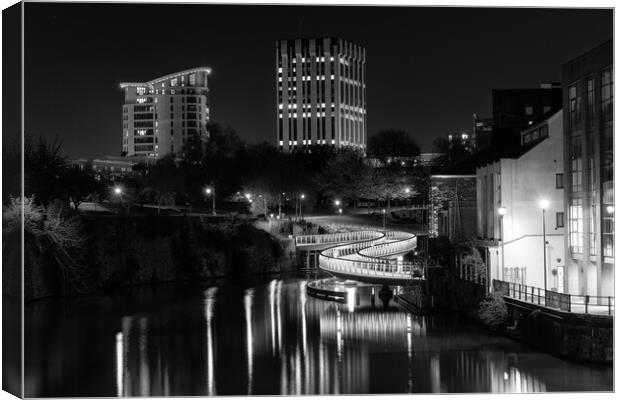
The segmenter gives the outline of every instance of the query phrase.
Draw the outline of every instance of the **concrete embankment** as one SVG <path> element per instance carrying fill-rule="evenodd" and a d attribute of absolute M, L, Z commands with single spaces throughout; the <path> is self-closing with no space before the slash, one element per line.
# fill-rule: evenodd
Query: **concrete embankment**
<path fill-rule="evenodd" d="M 516 300 L 505 298 L 506 305 L 508 310 L 508 318 L 504 327 L 499 332 L 540 350 L 572 361 L 609 363 L 613 362 L 613 316 L 607 316 L 570 313 L 526 303 Z M 481 323 L 478 314 L 478 306 L 485 296 L 485 289 L 484 285 L 460 279 L 453 276 L 445 275 L 442 282 L 443 290 L 438 290 L 435 298 L 437 302 Z"/>

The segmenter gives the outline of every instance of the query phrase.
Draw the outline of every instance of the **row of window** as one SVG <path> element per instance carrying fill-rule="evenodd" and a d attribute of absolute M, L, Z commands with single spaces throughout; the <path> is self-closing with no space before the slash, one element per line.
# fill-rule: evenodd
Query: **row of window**
<path fill-rule="evenodd" d="M 568 120 L 569 128 L 575 128 L 581 123 L 583 114 L 582 94 L 581 91 L 585 88 L 586 96 L 587 126 L 591 128 L 594 124 L 595 115 L 594 104 L 594 77 L 590 77 L 586 79 L 586 85 L 583 89 L 580 82 L 576 82 L 568 87 Z M 611 68 L 602 71 L 600 77 L 600 93 L 601 105 L 600 112 L 602 121 L 611 121 L 613 118 L 613 71 Z"/>

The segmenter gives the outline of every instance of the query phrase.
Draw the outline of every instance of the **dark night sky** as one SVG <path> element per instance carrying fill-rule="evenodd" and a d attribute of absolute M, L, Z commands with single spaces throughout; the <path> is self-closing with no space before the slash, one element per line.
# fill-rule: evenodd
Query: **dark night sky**
<path fill-rule="evenodd" d="M 491 88 L 537 87 L 541 81 L 561 81 L 561 64 L 612 37 L 612 10 L 450 8 L 261 6 L 26 3 L 25 20 L 25 111 L 26 131 L 36 136 L 59 137 L 64 141 L 63 151 L 70 156 L 96 157 L 119 154 L 121 149 L 121 110 L 123 95 L 117 84 L 124 81 L 145 81 L 173 72 L 198 66 L 209 66 L 214 69 L 210 79 L 212 120 L 233 127 L 245 141 L 265 140 L 275 143 L 276 116 L 275 95 L 275 41 L 280 38 L 338 36 L 365 46 L 367 50 L 367 103 L 369 136 L 387 127 L 410 131 L 425 151 L 431 151 L 433 139 L 451 131 L 470 128 L 472 112 L 490 117 Z"/>

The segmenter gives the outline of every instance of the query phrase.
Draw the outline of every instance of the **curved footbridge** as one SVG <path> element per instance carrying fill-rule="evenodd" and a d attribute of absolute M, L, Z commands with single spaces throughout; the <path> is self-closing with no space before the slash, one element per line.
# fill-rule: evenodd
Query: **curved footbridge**
<path fill-rule="evenodd" d="M 296 249 L 305 253 L 309 264 L 311 254 L 318 268 L 336 277 L 364 282 L 392 285 L 400 285 L 412 280 L 424 280 L 423 267 L 414 263 L 402 261 L 402 255 L 414 250 L 417 244 L 416 235 L 407 232 L 393 231 L 382 232 L 373 230 L 363 230 L 359 231 L 330 234 L 295 236 L 295 243 Z"/>

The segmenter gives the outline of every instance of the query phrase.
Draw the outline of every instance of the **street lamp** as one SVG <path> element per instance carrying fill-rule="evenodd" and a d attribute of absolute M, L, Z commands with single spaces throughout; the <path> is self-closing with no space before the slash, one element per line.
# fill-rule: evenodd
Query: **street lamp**
<path fill-rule="evenodd" d="M 407 198 L 408 207 L 412 206 L 411 205 L 410 202 L 410 196 L 411 190 L 408 186 L 406 189 L 405 187 L 405 191 Z"/>
<path fill-rule="evenodd" d="M 334 203 L 337 207 L 338 206 L 341 204 L 341 201 L 339 200 L 335 200 Z"/>
<path fill-rule="evenodd" d="M 208 187 L 204 189 L 207 196 L 211 195 L 212 197 L 212 215 L 216 215 L 215 206 L 215 191 L 213 188 L 209 187 Z"/>
<path fill-rule="evenodd" d="M 120 213 L 120 209 L 122 192 L 122 188 L 118 186 L 116 186 L 113 190 L 117 198 L 117 213 Z"/>
<path fill-rule="evenodd" d="M 503 272 L 505 268 L 504 247 L 504 227 L 503 218 L 507 211 L 507 207 L 501 206 L 497 210 L 500 217 L 500 231 L 501 251 L 502 255 L 501 268 L 501 272 L 502 270 L 501 277 L 503 281 Z M 498 275 L 497 273 L 498 278 L 500 278 L 500 274 L 498 270 Z"/>
<path fill-rule="evenodd" d="M 546 237 L 545 216 L 545 212 L 549 205 L 549 201 L 547 199 L 543 199 L 539 201 L 539 205 L 542 210 L 542 218 L 543 240 L 543 257 L 544 255 L 543 264 L 544 281 L 545 297 L 545 305 L 546 303 L 547 277 L 546 254 Z"/>
<path fill-rule="evenodd" d="M 382 210 L 383 216 L 383 230 L 385 234 L 386 229 L 385 224 L 386 226 L 386 209 L 384 209 Z"/>
<path fill-rule="evenodd" d="M 338 210 L 339 214 L 342 214 L 342 208 L 339 208 Z"/>
<path fill-rule="evenodd" d="M 301 220 L 303 220 L 303 210 L 302 205 L 303 207 L 303 201 L 305 198 L 305 194 L 302 193 L 300 196 L 300 203 L 299 208 L 300 206 L 300 212 Z"/>

